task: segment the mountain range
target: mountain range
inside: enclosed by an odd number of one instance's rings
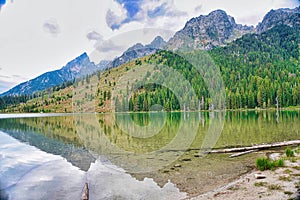
[[[190,19],[181,30],[179,30],[167,43],[158,35],[150,44],[146,45],[138,43],[128,49],[119,57],[110,62],[108,61],[102,61],[98,64],[91,62],[87,54],[84,53],[70,62],[60,69],[45,73],[29,81],[22,83],[2,94],[0,96],[10,96],[26,94],[27,95],[55,86],[57,86],[65,82],[80,78],[93,73],[99,70],[103,70],[107,68],[113,68],[145,56],[156,53],[158,49],[179,50],[189,51],[196,49],[209,50],[220,46],[224,46],[246,34],[253,33],[261,34],[277,25],[287,25],[291,27],[300,28],[300,7],[292,9],[285,8],[276,10],[272,10],[266,14],[261,22],[256,27],[237,24],[234,19],[223,10],[216,10],[206,15],[201,15],[198,17]]]

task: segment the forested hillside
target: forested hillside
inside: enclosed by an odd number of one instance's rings
[[[240,108],[244,107],[253,108],[257,106],[262,108],[275,106],[276,102],[276,97],[278,97],[279,105],[281,107],[293,106],[300,105],[300,63],[299,46],[300,44],[299,29],[289,27],[282,25],[274,28],[260,35],[253,34],[244,36],[226,47],[213,50],[211,54],[217,64],[222,72],[223,80],[226,87],[227,103],[227,108]]]
[[[227,46],[214,49],[209,52],[216,64],[220,69],[225,87],[226,91],[226,106],[228,109],[249,108],[256,108],[254,107],[266,108],[275,107],[278,99],[279,107],[295,106],[300,105],[300,79],[299,46],[300,42],[299,35],[300,30],[282,25],[274,28],[260,35],[256,34],[248,34],[237,40]],[[197,94],[199,99],[204,100],[202,109],[208,109],[210,102],[209,94],[201,77],[196,75],[198,73],[184,60],[169,52],[162,51],[151,57],[156,60],[158,66],[163,63],[180,71],[190,82]],[[178,102],[172,92],[166,88],[159,86],[145,87],[144,91],[138,95],[134,95],[129,102],[129,110],[138,111],[146,111],[150,105],[157,103],[163,104],[165,110],[174,110],[179,109]],[[197,109],[197,105],[188,105],[192,109]],[[197,102],[191,102],[191,104],[197,104]],[[163,68],[159,69],[163,71]]]

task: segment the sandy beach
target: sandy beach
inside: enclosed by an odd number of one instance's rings
[[[284,167],[280,167],[275,170],[271,170],[261,171],[255,169],[248,173],[242,176],[236,180],[226,185],[213,190],[192,198],[188,198],[191,200],[205,200],[210,199],[219,200],[251,200],[255,199],[274,200],[300,199],[300,156],[296,154],[294,158],[285,160]],[[261,179],[257,179],[254,174],[263,174],[266,178]]]

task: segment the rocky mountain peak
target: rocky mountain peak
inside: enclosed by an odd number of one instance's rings
[[[72,68],[77,65],[81,65],[79,64],[86,62],[90,62],[90,60],[86,52],[84,52],[84,53],[74,59],[66,64],[62,69],[71,68]]]
[[[126,50],[126,52],[130,52],[131,51],[140,49],[145,48],[143,44],[139,43],[136,44]]]
[[[160,36],[158,36],[148,45],[145,46],[157,49],[164,47],[166,43],[162,37]]]
[[[225,11],[221,10],[216,10],[206,15],[200,15],[199,17],[193,18],[186,23],[183,29],[177,32],[174,37],[170,39],[167,45],[167,49],[184,49],[188,48],[195,49],[210,49],[216,46],[221,46],[241,36],[246,33],[253,31],[254,29],[253,27],[243,26],[235,22],[234,18],[228,15]]]
[[[263,19],[263,21],[262,22],[258,24],[257,28],[256,28],[258,33],[261,33],[266,31],[267,30],[272,28],[277,25],[287,25],[291,27],[300,27],[300,6],[293,9],[286,8],[282,8],[277,10],[272,10],[267,13]]]

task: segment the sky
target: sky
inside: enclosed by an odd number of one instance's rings
[[[205,15],[216,9],[222,9],[235,18],[237,23],[256,26],[262,19],[264,15],[272,9],[285,8],[293,8],[300,5],[299,0],[199,0],[82,0],[0,0],[0,93],[5,91],[20,83],[36,77],[48,71],[59,69],[86,51],[92,58],[96,62],[102,59],[112,59],[134,43],[140,42],[145,44],[150,42],[158,33],[166,40],[176,31],[180,30],[190,18]],[[144,29],[149,30],[145,37],[145,32],[135,31]],[[158,29],[167,31],[157,31]]]

